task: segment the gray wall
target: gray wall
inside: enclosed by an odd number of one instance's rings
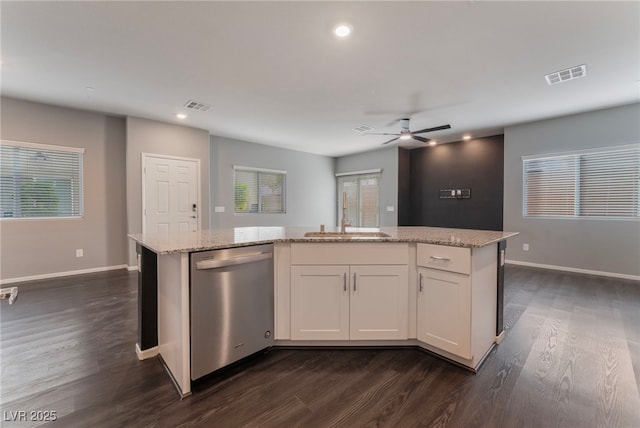
[[[145,119],[128,117],[126,121],[126,191],[128,233],[142,233],[142,176],[141,171],[142,153],[146,153],[200,159],[200,186],[201,200],[200,225],[201,229],[207,229],[209,224],[210,185],[209,174],[210,167],[209,160],[209,131]],[[134,244],[129,242],[129,265],[133,266],[137,264]]]
[[[640,275],[640,221],[591,220],[585,219],[524,219],[522,213],[522,156],[527,155],[552,153],[590,148],[631,144],[640,144],[640,103],[509,127],[505,129],[504,230],[517,231],[520,235],[508,241],[508,259],[518,261],[630,275]],[[530,251],[526,252],[522,250],[523,243],[529,243]]]
[[[225,228],[241,226],[308,226],[317,227],[321,224],[335,227],[335,199],[336,187],[334,173],[334,158],[263,145],[211,135],[211,187],[212,191],[211,216],[211,228]],[[234,214],[234,165],[287,171],[286,186],[286,214]],[[214,213],[214,206],[225,207],[225,213]]]
[[[398,147],[392,147],[383,149],[341,157],[336,160],[336,173],[342,173],[381,168],[382,170],[380,188],[380,226],[397,226],[398,196]],[[386,210],[386,206],[394,206],[394,211],[390,212]],[[338,215],[335,211],[334,217]]]
[[[36,220],[0,219],[1,235],[0,276],[2,280],[90,269],[97,269],[127,264],[127,247],[125,205],[125,119],[105,115],[9,98],[1,98],[1,135],[3,139],[85,148],[84,161],[84,217],[79,219]],[[75,258],[75,249],[84,249],[84,258]]]

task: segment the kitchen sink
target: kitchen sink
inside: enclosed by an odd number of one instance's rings
[[[344,232],[346,233],[339,232],[321,232],[309,232],[305,233],[305,237],[312,238],[338,238],[342,239],[363,238],[386,238],[391,236],[387,233],[381,232]]]

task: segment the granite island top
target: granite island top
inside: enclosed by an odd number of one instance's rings
[[[240,227],[225,229],[215,229],[192,232],[181,232],[161,234],[156,233],[132,234],[129,237],[157,254],[179,253],[238,247],[279,242],[370,242],[410,242],[473,248],[481,247],[504,240],[519,233],[511,232],[414,226],[370,228],[347,228],[348,232],[374,231],[387,233],[390,237],[331,237],[313,238],[305,237],[305,233],[319,231],[310,227],[261,227]]]

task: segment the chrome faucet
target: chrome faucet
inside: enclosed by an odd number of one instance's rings
[[[346,192],[343,192],[343,201],[342,210],[341,229],[341,233],[346,233],[346,227],[351,225],[352,224],[348,222],[346,217],[347,205],[347,196]]]

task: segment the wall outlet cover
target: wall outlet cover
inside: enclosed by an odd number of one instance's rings
[[[523,251],[529,251],[529,245],[528,243],[524,243],[523,246]]]
[[[215,206],[214,208],[214,212],[218,213],[222,213],[225,212],[225,207],[223,206]]]
[[[395,210],[395,206],[386,206],[386,211],[389,212],[394,212]]]
[[[76,257],[78,258],[83,257],[83,249],[76,249]]]

